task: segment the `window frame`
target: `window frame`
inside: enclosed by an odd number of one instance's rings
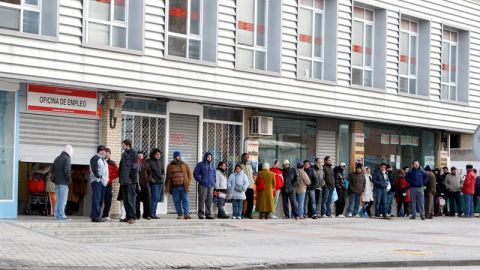
[[[204,20],[203,22],[204,14],[204,0],[199,0],[200,9],[199,20],[199,34],[195,35],[190,33],[191,16],[190,17],[191,7],[191,0],[187,0],[186,30],[186,34],[182,34],[169,31],[170,5],[170,0],[166,0],[166,4],[165,31],[166,38],[165,39],[165,56],[168,58],[183,59],[188,61],[209,62],[203,59],[203,55],[204,43],[203,38]],[[169,36],[186,39],[186,55],[185,57],[169,54]],[[190,40],[195,40],[200,42],[200,48],[199,59],[189,58],[190,52],[189,50]]]
[[[419,68],[418,64],[419,42],[420,22],[416,20],[401,17],[400,19],[399,44],[401,41],[401,34],[402,32],[408,35],[408,39],[407,43],[408,47],[408,60],[406,64],[407,66],[407,75],[401,74],[400,70],[401,56],[400,49],[399,50],[399,55],[398,59],[399,63],[399,72],[398,91],[405,94],[418,95],[418,74]],[[416,67],[415,74],[411,74],[411,67],[410,63],[412,55],[411,54],[411,40],[412,36],[416,36],[416,42],[415,47],[416,51],[415,58],[416,64],[415,62]],[[400,81],[402,78],[407,79],[407,87],[406,92],[401,90],[400,85]],[[413,94],[410,90],[410,80],[415,78],[415,91]],[[408,21],[409,25],[409,30],[404,30],[401,25],[403,20]],[[412,32],[410,29],[411,23],[415,23],[417,28],[417,32]],[[398,47],[400,48],[400,43]]]
[[[298,1],[298,13],[300,13],[300,9],[305,9],[312,12],[312,16],[311,17],[312,21],[311,25],[312,37],[315,37],[315,29],[316,31],[315,18],[316,14],[321,14],[322,18],[321,37],[320,36],[321,48],[321,57],[315,57],[315,38],[312,38],[311,47],[310,57],[300,55],[299,50],[297,45],[297,78],[306,79],[317,80],[324,81],[325,65],[325,15],[326,11],[325,10],[326,6],[325,1],[329,0],[324,0],[322,9],[315,7],[315,1],[313,1],[313,5],[309,6],[301,4],[301,1]],[[309,76],[305,76],[299,73],[299,64],[300,60],[309,61],[310,63],[310,72]],[[314,66],[315,63],[321,63],[321,78],[315,78],[313,74]],[[300,38],[301,32],[297,31],[297,44],[301,43]]]
[[[13,4],[2,2],[0,2],[0,7],[3,7],[18,10],[20,11],[19,22],[19,29],[17,30],[14,29],[0,28],[0,30],[5,31],[10,31],[17,32],[25,34],[38,36],[42,36],[42,22],[43,18],[42,13],[42,8],[43,0],[38,0],[38,6],[31,5],[25,3],[25,0],[20,0],[20,4]],[[36,33],[24,32],[24,11],[27,11],[36,12],[39,14],[38,29],[38,33]]]
[[[235,64],[235,68],[246,69],[250,69],[257,70],[261,72],[272,72],[268,70],[268,39],[269,17],[269,10],[270,0],[264,0],[266,3],[265,13],[264,37],[265,35],[264,47],[257,46],[257,41],[258,23],[257,25],[258,18],[257,14],[258,2],[259,0],[254,0],[254,19],[253,26],[254,24],[253,37],[253,45],[251,46],[238,43],[238,37],[236,37]],[[242,66],[238,65],[238,53],[239,49],[251,51],[253,52],[252,57],[252,67]],[[256,67],[256,56],[257,52],[263,52],[265,55],[264,69],[260,69]],[[239,17],[237,13],[236,20],[236,31],[238,36],[239,24]],[[238,11],[238,5],[240,1],[238,0],[236,2]]]
[[[85,22],[84,25],[85,32],[84,37],[85,43],[89,45],[94,46],[108,47],[113,49],[124,50],[131,50],[128,48],[129,28],[128,30],[129,20],[129,6],[130,0],[124,0],[125,10],[125,21],[123,22],[115,20],[114,8],[115,8],[115,0],[110,0],[110,20],[108,21],[94,18],[90,18],[90,0],[85,0],[84,13],[87,16],[83,16]],[[102,44],[92,43],[89,40],[89,23],[92,23],[109,26],[109,45]],[[125,28],[125,47],[121,47],[113,46],[113,28],[116,27]]]
[[[363,37],[364,37],[363,42],[362,50],[365,51],[366,31],[367,28],[366,25],[370,25],[372,28],[372,41],[371,56],[371,60],[372,66],[365,66],[365,58],[366,60],[365,54],[367,53],[362,53],[362,62],[363,66],[358,66],[353,64],[353,60],[351,60],[351,68],[350,70],[351,78],[350,82],[351,86],[357,86],[366,88],[370,89],[375,88],[374,83],[374,79],[375,73],[374,75],[375,51],[375,24],[376,14],[375,9],[370,8],[366,7],[353,5],[352,8],[352,33],[353,31],[353,22],[358,21],[362,23]],[[362,70],[362,84],[357,84],[353,83],[353,70],[355,69]],[[372,73],[371,80],[371,86],[365,86],[365,71],[368,71]],[[364,17],[363,19],[357,18],[355,17],[354,12],[355,8],[363,9]],[[373,17],[371,21],[365,19],[365,15],[367,10],[373,12]],[[350,50],[351,55],[353,56],[353,36],[352,38],[352,42]]]
[[[441,62],[441,91],[440,96],[441,100],[457,102],[458,100],[458,77],[459,45],[460,33],[458,30],[448,29],[442,29],[442,39]],[[448,45],[448,51],[449,55],[448,62],[448,81],[446,82],[443,81],[444,72],[443,64],[444,66],[443,59],[443,47],[446,42]],[[455,66],[455,82],[452,82],[451,77],[451,72],[450,67],[452,64],[452,47],[454,46],[456,47]],[[448,32],[450,36],[455,32],[457,41],[455,42],[450,39],[445,39],[445,32]],[[443,99],[444,89],[443,91],[444,85],[448,87],[447,97]],[[451,87],[455,87],[455,99],[451,99]]]

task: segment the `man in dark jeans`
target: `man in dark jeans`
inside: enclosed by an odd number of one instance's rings
[[[342,162],[338,167],[334,168],[335,184],[336,191],[338,196],[338,200],[335,203],[335,215],[338,217],[345,217],[343,214],[345,206],[346,192],[345,177],[345,173],[346,163]]]
[[[151,151],[150,157],[147,161],[151,170],[152,176],[150,181],[151,195],[151,219],[158,219],[157,212],[158,201],[163,201],[163,188],[164,184],[165,172],[164,167],[161,160],[161,153],[158,148]]]
[[[254,202],[254,193],[253,186],[254,182],[253,173],[253,169],[249,161],[249,156],[246,152],[241,155],[241,163],[240,165],[243,171],[246,175],[248,179],[249,183],[249,186],[246,192],[246,203],[247,205],[246,210],[244,216],[245,218],[252,219],[253,206]]]
[[[335,187],[335,180],[334,173],[332,167],[332,162],[330,156],[326,156],[324,159],[324,164],[323,168],[324,178],[325,185],[322,190],[322,199],[321,210],[322,218],[325,217],[331,217],[331,204],[333,191]]]
[[[284,184],[281,190],[281,194],[283,203],[283,207],[286,220],[292,218],[298,219],[298,211],[297,213],[298,205],[296,199],[294,187],[298,184],[298,176],[297,172],[295,168],[291,168],[289,160],[285,160],[283,163],[283,167],[282,171],[284,180]],[[289,207],[289,201],[291,208],[291,212],[290,214]]]
[[[130,224],[136,223],[135,222],[136,213],[135,215],[136,192],[136,187],[138,183],[138,158],[136,152],[132,148],[132,143],[128,140],[124,140],[122,143],[122,148],[124,151],[120,162],[119,173],[119,177],[121,186],[122,194],[123,201],[126,213],[126,220],[124,220]]]
[[[315,196],[315,191],[319,181],[317,177],[317,175],[314,170],[310,165],[310,163],[307,159],[303,162],[304,166],[304,170],[307,174],[309,177],[311,185],[307,186],[305,205],[307,207],[303,208],[306,209],[305,213],[307,217],[309,217],[313,219],[317,219],[318,217],[316,213],[317,213],[317,204]]]
[[[110,217],[109,216],[112,202],[113,192],[112,186],[113,182],[117,177],[118,179],[118,169],[117,165],[111,158],[111,150],[108,148],[106,148],[106,161],[108,165],[108,169],[109,177],[107,185],[105,189],[104,201],[104,205],[102,217],[105,221],[111,221]]]
[[[315,160],[315,164],[312,166],[314,173],[315,173],[318,180],[317,184],[315,188],[315,200],[317,204],[317,208],[316,206],[317,212],[315,213],[319,218],[321,215],[322,190],[325,185],[325,183],[323,171],[323,167],[321,164],[321,158],[317,157]]]

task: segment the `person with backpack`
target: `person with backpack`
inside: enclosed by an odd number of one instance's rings
[[[295,168],[291,168],[289,160],[284,160],[283,164],[282,175],[283,173],[284,184],[281,190],[281,194],[282,198],[284,214],[286,219],[294,218],[298,220],[298,204],[296,198],[295,191],[295,187],[298,182],[298,174]],[[291,206],[291,212],[290,208]]]
[[[232,219],[242,219],[243,202],[246,198],[246,192],[249,186],[249,181],[246,175],[243,173],[241,165],[237,164],[235,167],[234,172],[229,176],[227,185],[228,193],[231,197],[232,201],[232,209],[233,207]]]
[[[257,193],[255,210],[260,213],[260,219],[268,219],[270,213],[274,211],[273,198],[273,192],[275,185],[275,177],[274,173],[270,171],[270,164],[266,162],[262,164],[262,170],[259,172],[255,181],[256,189]]]

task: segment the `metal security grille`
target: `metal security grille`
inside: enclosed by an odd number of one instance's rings
[[[221,160],[227,162],[228,166],[228,175],[232,172],[236,163],[240,161],[242,137],[242,126],[238,125],[221,123],[209,122],[203,122],[203,148],[204,152],[210,152],[213,154],[215,167]]]
[[[152,149],[159,148],[162,154],[162,161],[163,163],[165,144],[165,119],[156,117],[122,114],[122,138],[123,140],[127,139],[132,141],[132,145],[136,152],[140,150],[146,152],[147,157]]]

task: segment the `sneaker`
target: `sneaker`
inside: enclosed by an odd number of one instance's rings
[[[339,215],[336,217],[340,218],[344,218],[346,217],[342,214],[343,215]]]
[[[350,213],[349,213],[347,217],[351,218],[352,217],[354,216]]]
[[[269,218],[272,219],[278,219],[278,217],[272,213],[269,213]]]
[[[110,217],[105,217],[102,219],[106,222],[111,222],[112,221]]]
[[[318,215],[314,215],[313,217],[312,215],[312,219],[318,219],[320,217]]]
[[[330,218],[335,218],[335,216],[333,215],[330,215],[326,217]]]
[[[230,219],[236,219],[238,218],[234,216]]]
[[[356,217],[354,218],[359,218],[361,216],[358,214],[354,216]]]
[[[325,215],[320,216],[323,218],[326,218],[328,216],[324,214]]]

